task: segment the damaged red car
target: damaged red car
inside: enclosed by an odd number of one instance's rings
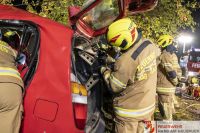
[[[102,109],[104,98],[103,88],[105,87],[99,71],[100,66],[104,61],[103,55],[101,49],[98,47],[101,42],[101,36],[105,33],[108,26],[114,21],[123,17],[128,14],[132,14],[149,10],[156,6],[157,2],[156,0],[110,0],[109,2],[106,0],[89,0],[81,7],[70,7],[69,10],[71,27],[67,27],[61,24],[46,18],[41,17],[13,7],[4,5],[0,5],[0,29],[8,29],[12,31],[16,31],[19,35],[19,40],[17,45],[18,52],[24,54],[25,56],[23,63],[18,66],[25,85],[24,102],[24,114],[21,129],[21,133],[67,133],[90,132],[104,132],[105,124],[103,117]]]

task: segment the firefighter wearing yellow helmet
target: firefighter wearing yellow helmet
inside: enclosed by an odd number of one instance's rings
[[[157,86],[158,102],[158,106],[161,114],[164,120],[173,120],[172,115],[175,111],[174,106],[178,106],[178,103],[175,96],[175,91],[176,87],[178,84],[178,80],[182,75],[180,67],[178,63],[178,59],[175,53],[176,49],[176,48],[173,44],[173,37],[169,35],[162,35],[158,40],[158,45],[161,49],[160,64],[159,62],[158,69],[158,79]]]
[[[123,18],[111,24],[108,29],[107,35],[107,39],[110,44],[117,47],[121,48],[123,53],[116,61],[114,65],[114,70],[104,67],[101,68],[101,72],[103,76],[106,83],[113,93],[114,96],[113,105],[115,113],[115,132],[120,133],[133,133],[144,132],[144,121],[149,121],[154,112],[155,106],[156,83],[157,81],[157,70],[156,59],[160,53],[159,50],[150,40],[142,38],[141,32],[138,32],[136,25],[131,19],[127,18]]]
[[[0,41],[0,132],[3,133],[17,133],[19,132],[22,116],[23,107],[22,106],[22,94],[23,82],[17,69],[16,62],[17,55],[17,51],[10,46],[9,41],[10,38],[16,34],[11,31],[7,31],[7,32],[1,34]],[[1,28],[0,31],[1,33]]]

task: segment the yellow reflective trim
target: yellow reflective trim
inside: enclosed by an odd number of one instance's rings
[[[13,71],[17,73],[20,73],[18,71],[12,68],[8,67],[0,67],[0,70],[8,70]]]
[[[19,75],[8,73],[0,73],[0,76],[10,76],[15,77],[21,80],[21,77]]]
[[[126,88],[126,84],[123,83],[113,76],[113,74],[111,74],[110,77],[110,79],[113,83],[122,88]]]
[[[15,77],[21,80],[20,73],[16,70],[12,68],[6,67],[0,67],[0,76],[10,76]]]
[[[128,117],[136,117],[143,116],[151,112],[155,109],[155,104],[152,104],[152,105],[145,108],[133,110],[134,109],[125,109],[118,107],[114,107],[115,109],[115,113],[119,115],[119,116]]]
[[[157,87],[157,89],[161,89],[165,90],[172,89],[170,90],[175,89],[173,90],[177,89],[174,87],[167,88],[161,87]]]
[[[165,88],[159,87],[158,89],[157,87],[157,92],[175,92],[176,88]]]

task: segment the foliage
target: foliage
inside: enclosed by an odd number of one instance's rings
[[[10,5],[11,4],[11,0],[0,0],[0,3],[3,4],[9,4]]]
[[[173,36],[177,35],[180,29],[190,28],[191,29],[194,31],[194,27],[196,23],[194,21],[191,15],[191,11],[187,8],[195,8],[196,4],[196,2],[195,1],[191,2],[186,3],[188,4],[183,3],[183,0],[160,0],[158,3],[157,7],[153,10],[152,11],[136,15],[132,17],[133,19],[137,24],[139,28],[141,28],[145,37],[149,37],[154,40],[158,38],[160,35],[165,34],[169,34]]]
[[[135,21],[139,28],[141,28],[144,36],[150,38],[154,40],[158,38],[158,36],[162,34],[166,34],[177,35],[180,29],[190,28],[190,29],[194,30],[195,23],[191,15],[191,9],[195,9],[195,8],[199,7],[199,3],[196,2],[196,0],[159,0],[157,7],[153,10],[145,13],[138,14],[134,16],[132,16],[133,20]],[[67,8],[70,6],[81,6],[84,1],[85,0],[23,0],[23,4],[27,5],[27,10],[30,12],[35,13],[41,16],[46,17],[47,17],[61,23],[66,24],[67,24],[68,20],[68,12]],[[5,1],[12,1],[10,0],[2,0]]]
[[[24,0],[24,2],[27,6],[27,10],[30,12],[35,13],[41,16],[46,17],[47,17],[61,23],[66,24],[67,24],[68,18],[68,7],[72,5],[77,5],[81,6],[82,2],[81,0]]]

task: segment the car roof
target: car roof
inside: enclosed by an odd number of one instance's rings
[[[0,3],[0,19],[5,19],[18,20],[22,20],[31,21],[40,26],[41,27],[47,27],[51,26],[56,27],[61,27],[72,31],[70,28],[60,23],[54,21],[47,18],[42,17],[32,13],[26,11],[21,9],[16,8],[12,6],[6,5],[1,5]]]

